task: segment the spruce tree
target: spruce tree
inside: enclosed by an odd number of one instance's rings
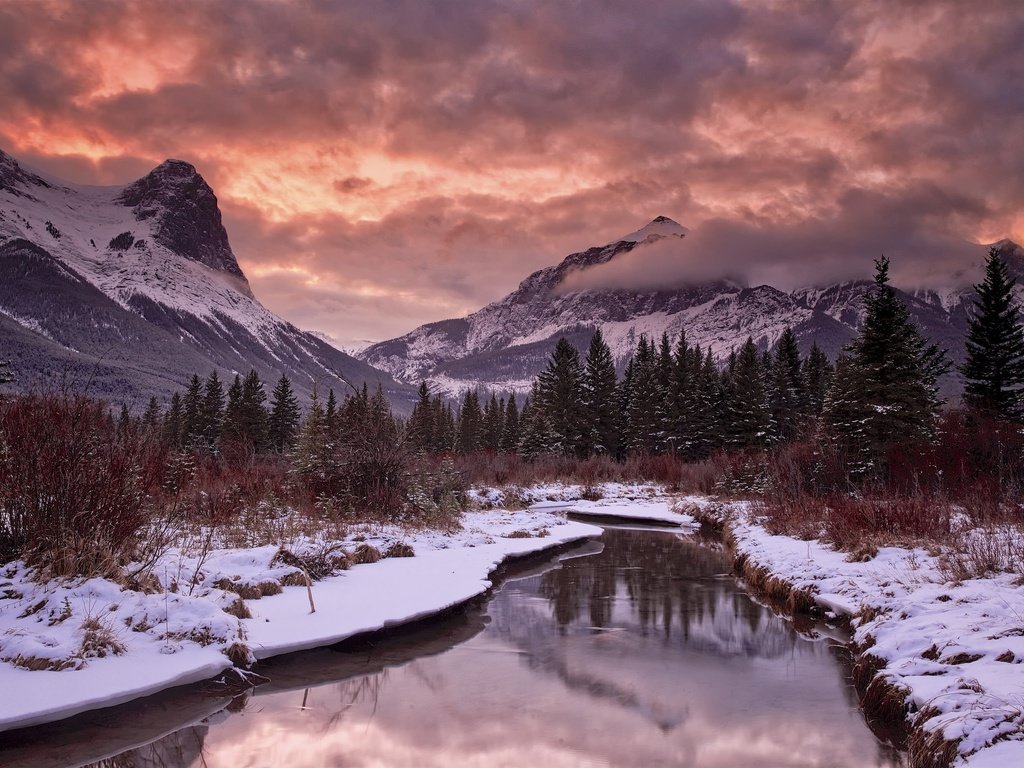
[[[499,446],[499,450],[503,453],[512,454],[518,452],[521,434],[520,425],[520,416],[514,393],[510,393],[507,401],[502,434]]]
[[[142,418],[142,423],[146,429],[152,432],[156,430],[161,423],[161,410],[157,398],[152,395]]]
[[[242,382],[240,376],[236,374],[231,385],[228,390],[226,404],[221,432],[221,439],[222,443],[242,441],[245,436],[244,427],[242,423]]]
[[[815,341],[802,367],[802,376],[805,383],[807,395],[807,407],[809,415],[816,417],[821,415],[834,371],[834,367],[825,354],[820,349]]]
[[[211,453],[216,451],[220,436],[224,417],[225,399],[224,391],[216,370],[212,371],[205,384],[200,416],[201,428],[201,441],[203,449]]]
[[[269,443],[268,426],[268,413],[265,405],[267,397],[262,382],[256,370],[250,370],[242,384],[242,392],[240,400],[240,420],[242,433],[256,451],[263,451],[267,449]]]
[[[945,352],[934,344],[928,344],[910,318],[908,309],[889,284],[889,260],[883,257],[876,261],[875,287],[867,298],[865,320],[859,335],[848,347],[849,361],[836,371],[832,385],[838,396],[829,395],[830,406],[825,409],[825,423],[830,432],[843,443],[854,462],[852,468],[856,473],[872,473],[882,469],[886,453],[893,445],[930,440],[933,435],[939,409],[938,378],[950,368]]]
[[[467,390],[464,397],[458,420],[458,450],[462,453],[471,453],[481,448],[482,424],[483,416],[480,408],[478,395],[475,390]]]
[[[578,350],[562,336],[557,343],[546,368],[537,379],[537,394],[534,400],[534,408],[542,412],[546,423],[555,440],[554,450],[565,455],[583,456],[586,449],[583,382],[583,369]]]
[[[581,384],[583,428],[583,453],[616,456],[618,452],[620,423],[619,412],[616,400],[616,370],[611,352],[599,328],[592,336],[583,368]]]
[[[174,448],[178,448],[182,447],[184,424],[184,417],[181,394],[175,392],[172,396],[169,408],[163,419],[163,439],[170,446]]]
[[[271,447],[278,452],[283,452],[290,449],[298,429],[300,416],[300,412],[296,396],[286,375],[282,375],[272,393],[271,408],[268,423],[269,442]]]
[[[418,391],[418,398],[408,422],[408,432],[411,445],[417,450],[428,452],[435,450],[435,431],[436,415],[429,388],[425,381],[421,381]]]
[[[966,340],[966,360],[961,370],[965,380],[964,402],[970,407],[993,418],[1019,422],[1024,414],[1024,330],[1013,292],[1015,283],[997,248],[991,247],[987,255],[984,280],[975,286],[976,297]]]
[[[194,373],[187,388],[183,401],[181,440],[182,446],[190,450],[196,449],[201,443],[203,427],[202,422],[203,387],[202,382],[198,374]]]
[[[493,391],[484,411],[481,429],[481,446],[487,450],[497,452],[499,448],[504,418],[504,402],[499,402]]]
[[[764,446],[770,441],[771,434],[770,429],[771,422],[765,388],[765,377],[764,362],[752,340],[749,336],[736,358],[729,377],[730,395],[727,414],[728,424],[727,440],[730,446],[737,448],[748,448]]]
[[[771,378],[770,403],[772,424],[776,437],[783,442],[790,441],[797,437],[804,425],[807,412],[807,393],[802,371],[802,362],[797,345],[796,337],[791,328],[787,327],[778,341],[774,357],[770,361],[768,369]]]
[[[630,389],[625,410],[626,424],[624,432],[625,446],[628,451],[636,453],[654,453],[660,450],[663,444],[662,416],[664,399],[664,393],[661,387],[659,356],[653,344],[648,342],[645,336],[641,335],[632,362]]]

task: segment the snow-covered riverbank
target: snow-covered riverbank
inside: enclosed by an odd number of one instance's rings
[[[929,753],[938,760],[914,764],[941,765],[945,759],[973,768],[1024,765],[1024,587],[1019,576],[1007,574],[954,582],[945,577],[937,552],[886,546],[865,562],[850,562],[848,555],[817,542],[772,535],[751,520],[750,509],[741,503],[717,507],[727,511],[726,536],[745,575],[778,596],[782,589],[817,603],[824,611],[850,617],[861,667],[876,673],[867,697],[890,707],[907,703],[912,750]],[[707,506],[707,500],[690,499],[694,509]]]
[[[498,510],[465,514],[462,529],[454,534],[406,533],[385,527],[363,532],[340,544],[351,558],[360,546],[384,552],[397,542],[409,546],[416,555],[387,557],[314,582],[311,590],[316,612],[310,612],[309,594],[299,569],[282,559],[276,546],[195,553],[168,552],[154,570],[166,588],[143,593],[103,579],[36,583],[19,563],[0,568],[0,688],[0,731],[53,721],[88,710],[125,702],[167,688],[208,679],[232,666],[231,659],[257,659],[333,643],[360,634],[424,618],[475,598],[491,588],[490,575],[503,561],[601,534],[598,528],[541,512]]]

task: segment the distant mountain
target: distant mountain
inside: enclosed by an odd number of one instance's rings
[[[540,270],[527,277],[514,292],[468,316],[424,325],[401,337],[372,345],[358,354],[360,358],[410,384],[427,379],[438,390],[454,395],[465,388],[482,387],[523,392],[545,365],[556,339],[563,335],[584,351],[595,328],[600,327],[620,366],[629,358],[641,333],[657,340],[666,331],[674,340],[684,328],[689,341],[723,359],[750,335],[763,350],[772,347],[787,326],[793,328],[805,352],[814,340],[833,360],[853,337],[863,318],[863,299],[873,284],[866,280],[787,292],[766,285],[746,287],[727,279],[680,288],[651,291],[592,289],[565,292],[563,282],[569,273],[589,269],[668,238],[685,238],[688,230],[666,217],[660,216],[641,229],[608,244],[570,255],[557,265]],[[972,291],[968,288],[943,291],[925,290],[900,293],[925,334],[945,346],[955,360],[960,360]],[[1024,276],[1024,251],[1008,240],[998,244],[1017,274]],[[947,393],[955,392],[958,385],[955,376],[944,383]]]
[[[314,383],[342,394],[352,386],[381,383],[401,411],[411,402],[410,388],[272,314],[256,299],[232,251],[214,192],[190,163],[168,159],[143,178],[124,187],[95,187],[75,185],[27,171],[10,156],[0,152],[0,359],[11,359],[18,388],[67,387],[140,407],[151,394],[163,398],[183,387],[194,371],[204,376],[216,368],[224,378],[256,368],[270,389],[282,373],[289,376],[301,396],[308,397]]]

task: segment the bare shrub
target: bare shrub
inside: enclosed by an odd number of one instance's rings
[[[49,395],[28,395],[0,401],[0,557],[7,559],[21,554],[27,562],[54,576],[89,575],[116,576],[118,567],[135,556],[141,531],[151,516],[155,496],[159,491],[166,461],[165,449],[142,430],[114,428],[104,405],[86,398]]]

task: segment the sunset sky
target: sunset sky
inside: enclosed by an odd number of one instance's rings
[[[668,215],[693,230],[675,277],[717,268],[784,287],[870,274],[872,258],[885,251],[903,283],[974,279],[975,243],[1024,238],[1024,6],[1017,0],[835,0],[608,2],[557,1],[263,2],[0,2],[0,147],[36,169],[80,183],[123,184],[170,156],[194,163],[218,194],[233,248],[259,299],[287,319],[341,340],[389,338],[428,321],[463,315],[508,292],[531,271]]]

